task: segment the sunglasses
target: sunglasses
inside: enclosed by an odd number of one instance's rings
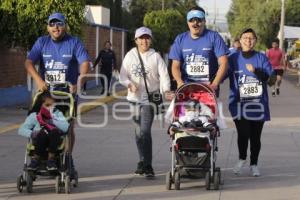
[[[61,27],[65,26],[65,23],[63,22],[57,21],[59,22],[51,22],[47,24],[51,27],[55,27],[56,26]]]
[[[189,20],[189,22],[193,23],[191,22],[195,22],[199,23],[199,22],[201,23],[206,20],[203,18],[194,17]]]

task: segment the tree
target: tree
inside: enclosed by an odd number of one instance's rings
[[[168,10],[163,10],[153,11],[146,14],[144,18],[144,25],[152,29],[154,37],[153,36],[154,48],[162,53],[165,53],[169,51],[169,47],[173,42],[177,34],[181,33],[182,32],[186,29],[186,24],[185,18],[178,10],[170,9],[166,9]]]
[[[47,19],[50,14],[54,12],[62,12],[66,17],[69,28],[69,32],[75,35],[80,35],[81,31],[81,26],[84,21],[83,13],[85,4],[83,0],[72,1],[66,0],[2,0],[0,3],[0,14],[1,28],[0,26],[1,41],[5,44],[11,46],[18,46],[26,48],[30,48],[38,37],[46,33],[46,25]]]
[[[227,15],[227,18],[229,26],[229,30],[232,36],[236,38],[243,28],[249,27],[253,28],[256,32],[258,36],[258,41],[256,47],[258,49],[262,49],[264,50],[270,46],[273,39],[276,38],[279,30],[280,19],[281,5],[281,0],[271,0],[267,1],[255,0],[232,0],[231,7]],[[300,4],[296,4],[298,0],[286,0],[286,16],[285,25],[300,25],[299,20],[300,22]]]
[[[128,41],[131,41],[135,29],[146,24],[144,24],[144,16],[148,13],[152,12],[153,11],[158,11],[162,10],[162,1],[160,0],[127,0],[125,3],[126,8],[124,13],[123,11],[123,19],[128,19],[124,22],[125,26],[123,26],[129,30],[128,39]],[[185,16],[189,8],[196,5],[197,0],[164,0],[164,8],[165,10],[169,9],[173,9],[178,11],[182,16]],[[180,23],[176,25],[183,27],[182,28],[182,30],[185,30],[186,26],[186,22],[184,20],[183,23]],[[163,30],[157,30],[157,34],[162,35],[166,34],[170,34],[170,32],[168,33]],[[174,23],[174,19],[176,20],[175,18],[171,18],[171,23]],[[125,17],[129,15],[130,16],[129,18]],[[130,46],[130,43],[127,45]],[[170,45],[169,43],[168,46]]]

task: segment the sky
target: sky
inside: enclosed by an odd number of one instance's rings
[[[207,19],[213,19],[214,17],[215,10],[214,8],[214,4],[216,1],[217,18],[216,16],[218,22],[226,22],[226,16],[225,16],[229,9],[231,4],[231,0],[198,0],[198,4],[205,9],[205,10],[208,14]]]

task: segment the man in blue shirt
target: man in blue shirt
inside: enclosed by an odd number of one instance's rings
[[[37,89],[43,91],[48,89],[48,86],[53,87],[60,85],[69,85],[64,89],[68,89],[75,97],[77,90],[77,85],[81,86],[78,80],[79,74],[83,75],[87,73],[89,68],[89,57],[87,52],[83,45],[78,38],[72,36],[66,33],[66,23],[65,16],[60,13],[54,13],[49,16],[48,21],[47,28],[49,35],[39,37],[33,46],[25,62],[25,67],[28,73],[33,79],[37,85]],[[75,141],[74,125],[71,123],[71,152]],[[39,63],[39,73],[35,70],[34,64]],[[80,73],[78,67],[78,66],[80,66]]]
[[[228,65],[227,67],[228,60],[227,55],[229,52],[227,47],[221,36],[217,32],[207,29],[205,25],[206,24],[205,17],[205,12],[203,8],[197,6],[192,8],[187,14],[187,22],[189,29],[189,31],[179,34],[176,38],[170,50],[169,59],[172,59],[172,73],[177,83],[177,87],[179,87],[185,83],[192,82],[198,82],[210,84],[213,89],[217,90],[219,85],[227,71]]]

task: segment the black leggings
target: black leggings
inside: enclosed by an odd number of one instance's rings
[[[264,121],[254,121],[248,120],[242,118],[242,119],[238,120],[234,120],[236,127],[238,135],[237,140],[239,152],[239,159],[246,160],[247,154],[248,144],[249,139],[250,141],[250,153],[251,151],[250,160],[250,165],[257,165],[259,153],[260,153],[261,145],[261,134],[264,123]]]
[[[110,85],[112,77],[112,72],[101,72],[101,74],[105,76],[107,81],[107,85],[105,85],[105,79],[104,77],[100,77],[101,86],[103,87],[102,93],[104,93],[106,90],[108,95],[109,93]]]
[[[56,129],[52,129],[54,130],[48,132],[48,135],[45,131],[41,130],[41,131],[34,140],[35,150],[35,154],[42,157],[47,158],[48,156],[48,152],[54,154],[57,152],[58,148],[62,141],[61,136],[62,135],[60,130]],[[47,150],[48,148],[48,151]]]

